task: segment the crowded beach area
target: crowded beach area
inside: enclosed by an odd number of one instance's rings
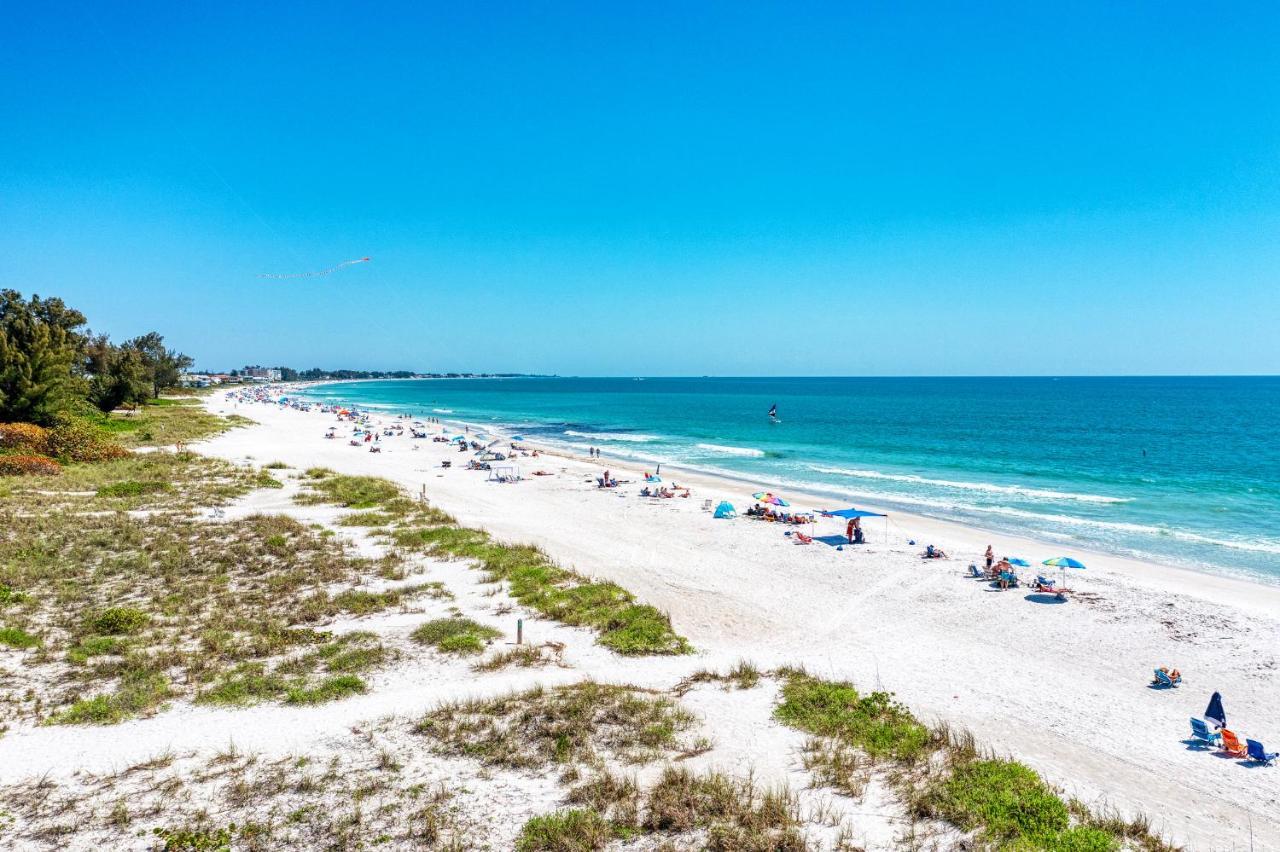
[[[271,459],[386,477],[459,518],[504,540],[537,544],[558,562],[583,574],[615,581],[664,612],[695,648],[699,666],[715,669],[746,659],[763,668],[791,665],[893,694],[920,716],[970,730],[985,748],[1023,760],[1070,794],[1091,805],[1150,815],[1156,829],[1198,849],[1241,849],[1280,844],[1280,772],[1197,743],[1189,719],[1203,719],[1212,696],[1220,695],[1229,729],[1274,751],[1280,743],[1280,590],[1272,586],[1056,546],[918,517],[858,506],[861,544],[851,544],[853,518],[823,515],[852,508],[825,499],[669,469],[656,472],[606,455],[554,453],[487,428],[288,401],[289,387],[210,397],[210,410],[247,416],[259,423],[211,441],[202,451],[247,464]],[[614,677],[621,680],[661,676],[620,662]],[[756,768],[789,771],[786,755],[770,755]],[[1045,564],[1064,556],[1086,570]],[[1160,675],[1177,671],[1181,681],[1170,687]],[[749,743],[767,735],[746,729]]]

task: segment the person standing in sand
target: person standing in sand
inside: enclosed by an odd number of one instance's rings
[[[986,568],[990,570],[994,561],[994,555],[992,546],[988,545],[985,552],[985,558]]]
[[[852,544],[854,540],[854,532],[856,524],[856,519],[851,518],[848,522],[846,528],[847,543]]]

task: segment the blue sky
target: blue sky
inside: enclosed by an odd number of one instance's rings
[[[156,328],[207,368],[268,364],[608,374],[1077,374],[1280,373],[1280,5],[1195,3],[939,5],[779,4],[349,4],[38,4],[10,6],[0,47],[0,286],[63,296],[117,339]],[[309,271],[368,254],[374,261],[322,279],[269,281],[258,273]]]

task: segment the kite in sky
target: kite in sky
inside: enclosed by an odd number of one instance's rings
[[[258,278],[275,279],[287,279],[317,277],[328,275],[345,267],[370,261],[371,257],[365,257],[360,259],[352,260],[341,263],[333,267],[319,271],[288,274],[260,274]]]

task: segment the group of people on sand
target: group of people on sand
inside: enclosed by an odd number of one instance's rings
[[[651,489],[647,485],[640,490],[640,496],[645,497],[672,498],[677,497],[687,498],[691,496],[691,490],[686,487],[681,487],[673,483],[670,489],[664,486]]]
[[[808,524],[813,522],[813,517],[807,514],[778,512],[768,506],[763,506],[758,502],[745,511],[745,516],[776,523],[793,524]]]

